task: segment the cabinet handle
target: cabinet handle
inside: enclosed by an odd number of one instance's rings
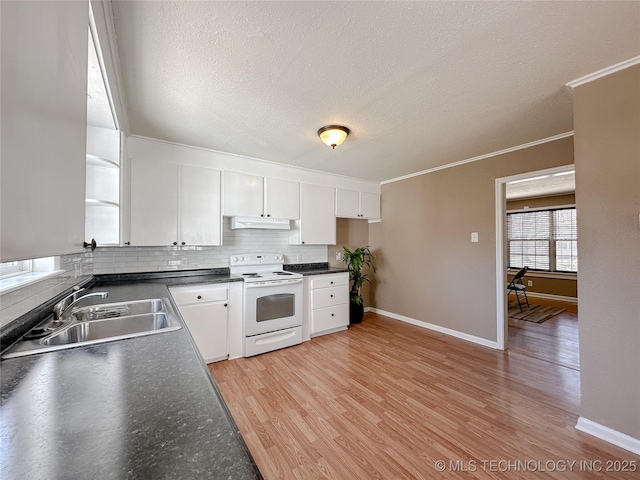
[[[131,243],[128,241],[123,243],[126,245],[129,246]]]
[[[227,307],[229,305],[226,303],[225,302],[224,307]]]
[[[332,282],[331,280],[330,284],[334,284],[333,280]]]
[[[262,217],[264,217],[264,214],[259,215]]]
[[[174,246],[177,245],[177,242],[174,241],[173,244]]]
[[[267,217],[270,217],[270,214],[267,214]]]
[[[181,245],[186,245],[186,242],[181,242]]]
[[[334,313],[332,313],[331,315],[333,318],[334,314]]]
[[[203,296],[199,295],[197,297],[198,300],[202,299],[202,297]]]
[[[303,241],[300,243],[305,244],[305,242]]]
[[[332,294],[329,296],[332,298],[335,296]]]

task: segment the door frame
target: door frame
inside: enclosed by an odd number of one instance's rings
[[[506,272],[507,261],[506,236],[506,184],[513,181],[527,179],[539,176],[548,175],[574,170],[576,169],[574,164],[563,165],[563,166],[540,170],[533,171],[495,179],[496,248],[496,293],[497,309],[496,313],[497,323],[496,348],[500,350],[506,350],[508,345],[507,297],[506,286],[507,275]]]

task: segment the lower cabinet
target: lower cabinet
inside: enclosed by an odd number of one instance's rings
[[[202,356],[206,363],[227,359],[229,355],[228,326],[229,296],[229,286],[225,284],[202,285],[174,287],[168,288]]]
[[[317,275],[305,277],[305,298],[306,302],[305,315],[305,325],[303,325],[303,340],[307,329],[309,338],[347,329],[349,322],[349,296],[348,292],[349,282],[348,272],[342,273]]]

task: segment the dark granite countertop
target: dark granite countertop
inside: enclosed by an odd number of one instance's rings
[[[175,331],[5,360],[1,360],[0,442],[3,446],[0,469],[3,479],[99,478],[164,479],[249,479],[262,478],[234,422],[189,333],[180,317],[183,328]],[[109,302],[147,298],[170,297],[166,279],[159,283],[151,279],[137,284],[123,278],[115,281],[98,281],[89,291],[109,291]],[[210,281],[231,281],[220,277]]]
[[[323,263],[294,264],[284,265],[284,270],[294,271],[303,275],[315,275],[328,274],[348,272],[347,268],[329,267],[328,263]]]

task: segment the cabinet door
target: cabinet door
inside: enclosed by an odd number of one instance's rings
[[[85,220],[85,169],[87,102],[87,25],[89,2],[1,2],[2,105],[0,111],[2,169],[0,177],[0,241],[2,262],[79,252],[83,251]]]
[[[372,219],[376,219],[380,218],[380,195],[366,192],[361,192],[360,197],[360,210],[361,218]]]
[[[224,359],[228,356],[227,323],[227,308],[226,303],[214,303],[198,305],[198,304],[179,307],[179,310],[202,356],[206,363]]]
[[[130,220],[131,224],[131,245],[142,246],[154,246],[171,245],[178,240],[178,165],[135,158],[131,160],[130,184],[131,192],[130,200],[131,206]]]
[[[228,171],[225,171],[223,177],[223,199],[224,207],[223,211],[225,216],[243,216],[258,217],[264,214],[263,205],[264,200],[263,191],[263,177]]]
[[[180,226],[180,243],[187,245],[221,245],[220,171],[206,168],[189,166],[180,166],[179,196]]]
[[[301,184],[301,195],[300,236],[300,244],[307,244],[335,245],[336,241],[335,198],[335,190],[331,187],[307,184]]]
[[[296,182],[269,178],[265,178],[266,191],[265,202],[265,214],[270,217],[274,218],[299,219],[300,215],[300,184]]]
[[[360,200],[359,193],[360,192],[346,189],[336,188],[336,217],[353,218],[360,218],[359,202]]]

